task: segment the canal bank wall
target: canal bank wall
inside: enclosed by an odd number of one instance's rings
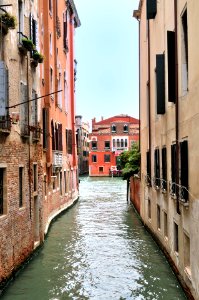
[[[138,214],[142,222],[146,229],[151,235],[161,250],[164,254],[172,269],[179,281],[189,300],[199,300],[199,298],[193,289],[191,285],[191,279],[187,277],[187,280],[185,280],[183,275],[185,275],[180,272],[180,270],[176,265],[172,257],[167,249],[168,247],[165,247],[164,243],[162,243],[162,240],[159,235],[159,231],[157,228],[157,231],[153,228],[151,222],[149,226],[148,221],[141,213],[141,209],[142,201],[140,192],[141,190],[141,180],[138,176],[134,176],[130,178],[130,200],[132,205]],[[164,239],[168,246],[168,238]]]
[[[8,275],[3,277],[4,276],[0,276],[0,296],[12,280],[14,280],[18,275],[20,271],[21,270],[25,267],[38,252],[41,247],[42,247],[45,240],[49,231],[51,225],[61,214],[66,212],[67,210],[71,208],[77,203],[79,198],[79,194],[77,190],[73,195],[73,198],[69,200],[65,203],[63,204],[55,210],[48,216],[42,236],[44,237],[41,240],[37,241],[32,240],[30,246],[28,250],[24,255],[19,258],[18,263],[17,262],[10,272],[8,269]]]

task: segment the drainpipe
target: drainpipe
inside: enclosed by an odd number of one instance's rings
[[[179,192],[178,188],[179,182],[179,104],[178,85],[178,37],[177,14],[177,1],[179,0],[174,0],[174,14],[175,34],[175,64],[176,62],[175,69],[175,116],[176,136],[176,180],[177,188],[176,192],[177,200],[176,209],[178,214],[179,213],[180,215],[179,202]]]
[[[31,199],[32,195],[31,194],[31,160],[30,162],[31,158],[30,141],[30,129],[29,125],[30,121],[29,116],[29,107],[30,103],[28,101],[28,114],[27,118],[28,122],[28,136],[29,134],[28,141],[28,171],[29,187],[29,196],[30,212],[29,210],[30,220],[32,216],[32,214],[31,209],[32,211]],[[29,57],[27,53],[27,96],[29,100]]]
[[[150,70],[151,63],[150,62],[150,24],[148,19],[148,37],[148,113],[149,131],[148,135],[149,141],[149,167],[150,183],[150,187],[151,185],[151,92],[150,85],[151,81]]]

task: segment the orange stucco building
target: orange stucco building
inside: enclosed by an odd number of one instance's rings
[[[42,108],[43,138],[43,154],[44,186],[44,227],[47,229],[52,214],[68,205],[68,202],[72,201],[78,197],[78,189],[77,154],[75,132],[75,97],[74,93],[75,85],[76,62],[74,56],[74,36],[75,28],[80,26],[80,22],[75,5],[73,0],[66,1],[64,0],[54,0],[46,1],[40,1],[40,49],[45,58],[44,63],[40,68],[41,74],[41,95],[49,95],[44,97],[41,104]]]
[[[90,141],[89,164],[89,176],[102,176],[119,175],[120,167],[119,156],[122,152],[131,148],[131,145],[139,140],[139,120],[134,118],[127,115],[118,115],[107,119],[103,119],[97,123],[95,117],[92,121],[92,132],[90,135]]]

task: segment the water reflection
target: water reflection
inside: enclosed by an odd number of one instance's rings
[[[162,299],[186,299],[183,292],[164,257],[152,239],[143,227],[132,208],[126,204],[126,183],[119,178],[85,178],[81,179],[80,190],[81,197],[78,204],[57,220],[52,226],[44,246],[39,255],[23,270],[18,278],[11,285],[3,299],[27,300],[38,299],[47,300],[88,299],[104,300],[115,299],[119,300],[130,299],[145,299],[149,300]]]

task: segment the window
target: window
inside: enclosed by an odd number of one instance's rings
[[[182,18],[182,88],[183,94],[186,94],[188,87],[188,37],[187,20],[187,9],[186,9],[183,14],[181,20]]]
[[[97,156],[96,155],[92,155],[92,162],[97,162]]]
[[[20,115],[21,131],[21,135],[24,136],[29,136],[28,118],[29,110],[29,103],[27,101],[28,97],[28,93],[27,84],[25,84],[21,82],[20,85],[21,101],[19,102],[26,102],[21,105],[20,104],[20,109],[21,117]]]
[[[30,15],[29,19],[30,17],[29,23],[30,21],[30,39],[31,39],[33,43],[36,47],[38,50],[38,39],[37,34],[38,36],[38,29],[37,22],[33,17],[31,13]]]
[[[168,225],[167,214],[168,213],[164,212],[164,237],[167,238],[168,236]]]
[[[102,172],[103,174],[103,167],[99,167],[99,172],[101,173]]]
[[[157,205],[157,227],[160,231],[161,227],[161,214],[160,207],[161,206]]]
[[[64,171],[64,192],[66,195],[67,191],[67,182],[66,175],[66,171]]]
[[[42,112],[43,116],[43,148],[46,149],[47,147],[47,142],[48,126],[48,110],[45,108],[43,108],[43,114]]]
[[[146,165],[147,179],[146,178],[147,182],[147,183],[151,184],[151,166],[150,153],[151,152],[147,151],[146,156]]]
[[[124,141],[125,140],[121,139],[121,148],[125,147],[124,146]]]
[[[51,15],[52,13],[52,0],[49,0],[49,11]]]
[[[117,146],[116,145],[115,139],[113,139],[113,147]]]
[[[124,133],[125,132],[128,132],[128,125],[125,124],[123,128]]]
[[[175,185],[176,181],[176,144],[172,144],[174,145],[171,145],[171,179],[172,183],[171,190],[172,194],[176,194],[176,183]]]
[[[126,138],[125,141],[125,147],[128,147],[128,142]]]
[[[6,106],[9,106],[8,99],[8,87],[9,89],[8,82],[8,70],[6,67],[5,63],[2,61],[0,61],[0,120],[5,120],[8,113],[8,111],[6,108]],[[1,127],[6,123],[2,122]]]
[[[167,52],[168,58],[167,57],[168,61],[168,101],[170,102],[174,102],[175,104],[175,84],[176,86],[175,77],[175,72],[176,65],[175,58],[175,32],[171,31],[167,31],[167,48],[168,54]]]
[[[19,34],[20,32],[23,33],[24,29],[24,2],[20,0],[18,2],[18,18],[19,30]],[[20,36],[20,43],[23,37],[22,34],[18,35]]]
[[[105,141],[105,149],[110,149],[110,141]]]
[[[44,195],[47,196],[47,177],[48,176],[44,175]]]
[[[104,162],[110,162],[110,155],[108,154],[104,154]]]
[[[156,90],[157,98],[156,96],[157,105],[156,110],[157,108],[157,114],[164,114],[165,112],[165,63],[164,54],[160,54],[162,55],[156,55],[156,86],[157,92]]]
[[[73,149],[72,144],[72,130],[70,129],[66,129],[66,150],[68,154],[72,154]]]
[[[116,125],[113,124],[111,127],[111,130],[114,134],[116,131]]]
[[[180,143],[180,164],[181,172],[180,180],[182,188],[181,189],[181,193],[180,197],[186,201],[188,200],[188,141],[186,140]]]
[[[50,55],[52,55],[53,51],[52,38],[52,33],[50,33]]]
[[[174,221],[174,251],[177,252],[179,251],[179,246],[178,231],[178,226]]]
[[[167,154],[166,150],[167,150],[165,146],[163,149],[162,147],[162,189],[167,190]]]
[[[53,70],[54,69],[50,68],[50,93],[53,93]],[[53,95],[51,95],[51,98],[53,98]]]
[[[36,100],[34,101],[32,101],[31,104],[31,110],[32,124],[33,126],[37,126],[38,124],[38,101]],[[36,99],[37,97],[37,95],[35,91],[33,89],[32,92],[32,99]]]
[[[120,148],[120,141],[121,140],[117,139],[117,148]]]
[[[155,149],[154,156],[154,169],[155,181],[155,185],[156,187],[160,187],[160,162],[159,153],[159,149]]]
[[[62,108],[62,94],[61,89],[62,91],[62,82],[61,73],[59,73],[58,86],[58,91],[60,91],[58,94],[58,106],[61,110]]]
[[[57,177],[55,173],[53,173],[52,180],[53,190],[56,190],[56,183]]]
[[[4,168],[0,168],[0,215],[2,215],[6,213],[6,195],[7,197],[6,192],[6,169]]]
[[[33,164],[33,188],[35,193],[37,191],[38,179],[38,173],[37,164]]]
[[[23,205],[23,187],[24,183],[23,180],[24,178],[23,173],[24,169],[23,167],[19,167],[19,207],[22,207]]]
[[[64,72],[64,96],[65,110],[67,113],[68,109],[68,93],[67,78],[67,74],[68,73]]]
[[[63,192],[62,189],[62,172],[60,172],[60,182],[59,180],[60,186],[60,194],[61,196]]]
[[[154,19],[156,15],[157,11],[157,0],[147,0],[146,5],[147,5],[146,10],[147,8],[147,20],[152,19]]]
[[[152,200],[148,199],[148,218],[151,219],[151,201]]]
[[[97,149],[97,141],[92,141],[91,147],[93,148],[91,149]]]
[[[190,264],[190,239],[187,234],[184,233],[184,263],[186,272],[190,275],[191,275]]]
[[[68,51],[68,42],[67,38],[68,34],[67,17],[67,10],[63,15],[63,34],[64,32],[63,37],[63,46],[66,51]]]

